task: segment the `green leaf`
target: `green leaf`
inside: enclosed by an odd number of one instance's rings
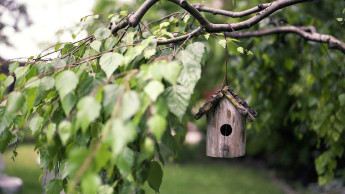
[[[125,174],[130,172],[132,167],[134,163],[135,156],[134,151],[127,147],[126,146],[116,158],[115,163],[119,169],[121,173],[121,174]]]
[[[16,76],[17,80],[18,79],[25,75],[28,71],[30,67],[30,65],[25,66],[16,68],[14,72]]]
[[[155,115],[151,117],[150,117],[147,123],[149,129],[154,135],[157,141],[160,141],[163,134],[165,130],[167,122],[166,122],[165,118],[159,115]]]
[[[145,49],[144,52],[144,56],[147,60],[148,59],[156,53],[156,49]]]
[[[68,116],[70,112],[76,103],[77,99],[77,98],[73,93],[69,93],[64,97],[63,97],[61,101],[62,107],[64,111],[66,116]]]
[[[106,74],[107,78],[109,79],[113,73],[118,67],[122,63],[123,59],[123,57],[121,54],[117,53],[106,53],[100,58],[100,62],[99,62],[102,69]]]
[[[95,36],[96,40],[102,40],[108,38],[111,34],[111,30],[110,30],[106,28],[100,28],[96,30],[93,35]]]
[[[112,14],[108,15],[108,18],[112,18],[114,15],[115,14]]]
[[[39,80],[38,77],[32,77],[32,78],[28,80],[25,86],[26,89],[38,88],[40,84],[41,80],[40,82],[40,78]]]
[[[108,185],[101,185],[98,189],[98,193],[103,194],[113,194],[114,192],[112,187]]]
[[[135,32],[128,32],[126,36],[126,44],[129,45],[133,45],[134,41]]]
[[[63,191],[63,181],[60,179],[55,179],[55,178],[50,180],[48,185],[46,187],[46,193],[49,194],[60,194],[61,191]]]
[[[205,39],[208,40],[210,35],[211,34],[208,33],[204,34]]]
[[[183,68],[179,76],[177,81],[182,85],[189,90],[190,93],[192,93],[196,84],[200,78],[201,76],[201,60],[203,56],[205,51],[205,47],[203,43],[197,42],[194,43],[187,46],[186,50],[182,51],[178,54],[181,59],[183,64]]]
[[[244,54],[244,50],[243,47],[237,47],[237,51],[241,53],[242,54]]]
[[[61,98],[65,97],[68,93],[75,89],[78,83],[78,78],[75,74],[74,72],[67,70],[65,71],[64,71],[57,76],[55,82],[55,86],[59,93]]]
[[[59,50],[60,46],[61,48],[62,43],[60,43],[55,46],[55,51]]]
[[[11,62],[9,65],[9,73],[12,74],[16,69],[17,68],[19,67],[19,62],[15,61],[17,62]]]
[[[55,59],[51,62],[50,66],[51,64],[51,67],[55,69],[56,68],[62,68],[66,66],[66,61],[63,59]]]
[[[26,89],[25,93],[27,105],[27,112],[31,112],[30,111],[34,105],[34,103],[35,103],[38,92],[38,87],[33,87],[35,88],[30,88]]]
[[[94,15],[93,18],[95,19],[99,18],[99,15]]]
[[[109,116],[111,113],[118,99],[120,94],[123,89],[122,86],[116,85],[117,84],[113,84],[111,85],[106,85],[104,88],[103,106],[106,116]]]
[[[2,81],[7,78],[7,76],[4,74],[0,74],[0,81]],[[8,76],[8,77],[12,77],[13,76]],[[1,66],[1,65],[0,64],[0,66]],[[13,82],[13,81],[12,80],[12,82]],[[1,84],[2,86],[2,83]]]
[[[74,49],[74,45],[72,44],[66,44],[62,50],[61,49],[61,54],[64,55],[71,53]]]
[[[91,122],[93,122],[99,115],[101,108],[101,107],[100,103],[93,98],[94,97],[87,96],[85,97],[84,97],[78,102],[77,107],[78,110],[77,115],[77,120],[80,125],[81,123],[82,130],[85,132]]]
[[[102,44],[101,41],[97,40],[93,41],[90,45],[91,48],[99,52],[100,52],[101,44]]]
[[[159,189],[161,185],[163,176],[163,172],[159,163],[155,161],[152,161],[150,166],[151,166],[148,177],[148,183],[150,187],[154,190],[159,193]]]
[[[137,134],[135,127],[132,123],[129,122],[125,123],[121,120],[117,119],[114,119],[112,123],[111,129],[109,134],[106,138],[106,142],[111,145],[113,154],[116,155],[120,153],[127,144],[135,139]],[[106,125],[109,124],[108,122]]]
[[[72,131],[72,124],[68,121],[65,120],[61,122],[58,127],[58,133],[60,138],[63,145],[67,145],[66,144],[71,135]]]
[[[35,134],[36,131],[41,128],[41,125],[44,120],[41,116],[36,116],[30,120],[29,125],[30,130],[31,128],[32,134]]]
[[[339,101],[341,106],[345,106],[345,93],[343,93],[339,95],[338,98]]]
[[[105,51],[110,49],[113,48],[117,41],[117,39],[113,36],[111,36],[105,40],[103,46],[102,50],[103,50]]]
[[[149,66],[148,73],[148,74],[145,78],[147,79],[152,78],[156,80],[161,81],[162,78],[165,72],[165,67],[164,69],[165,63],[163,62],[161,63],[154,63],[153,65]]]
[[[40,89],[45,90],[43,91],[49,90],[53,88],[55,84],[55,82],[54,78],[46,76],[41,79],[40,80]]]
[[[125,92],[122,98],[121,111],[121,118],[125,120],[131,118],[140,108],[140,100],[138,94],[134,91],[128,91],[130,92]]]
[[[170,24],[170,22],[164,22],[160,23],[160,29],[168,27]]]
[[[101,184],[101,180],[99,176],[97,174],[93,173],[88,173],[85,175],[83,175],[81,182],[82,193],[85,194],[93,194],[97,193],[98,188]]]
[[[67,173],[68,171],[68,176],[72,178],[76,175],[77,172],[80,168],[84,162],[87,157],[89,156],[90,152],[90,151],[84,148],[83,150],[82,148],[78,146],[76,147],[75,147],[71,150],[68,153],[67,162],[65,172]]]
[[[343,20],[343,18],[336,18],[337,21],[342,22]]]
[[[43,62],[45,61],[41,61],[37,63],[36,66],[37,67],[37,71],[39,74],[47,72],[53,69],[52,65],[50,64],[52,63]]]
[[[111,151],[109,150],[109,146],[102,144],[101,148],[98,151],[93,161],[93,165],[96,172],[100,172],[108,162],[112,155],[111,156]]]
[[[163,75],[164,79],[171,83],[172,85],[176,85],[176,83],[181,71],[181,65],[178,63],[174,61],[171,62],[165,65],[165,69],[164,71],[165,73]]]
[[[218,43],[224,48],[226,47],[227,41],[225,39],[221,39],[221,41],[220,39]]]
[[[148,96],[149,96],[152,101],[156,101],[157,97],[164,91],[164,86],[161,82],[154,80],[150,82],[145,86],[144,90],[145,92]]]
[[[6,107],[6,111],[11,114],[16,112],[22,108],[25,102],[25,98],[23,94],[19,92],[13,92],[11,93],[10,93],[8,98],[7,100]]]
[[[4,111],[2,112],[0,112],[0,134],[6,129],[11,126],[13,122],[13,118],[12,115],[11,115],[8,113]]]
[[[183,19],[184,23],[187,23],[191,16],[192,15],[187,14],[189,15],[186,15]]]
[[[55,143],[54,142],[53,140],[54,136],[54,135],[56,131],[56,124],[54,123],[50,123],[47,128],[46,134],[47,138],[48,145],[49,144]]]
[[[154,156],[155,148],[155,144],[153,140],[151,138],[147,137],[146,137],[144,141],[140,147],[141,149],[141,155],[139,156],[142,156],[144,160],[145,159],[151,160]]]
[[[4,76],[6,77],[5,80],[0,84],[2,85],[6,88],[7,87],[13,83],[14,81],[14,80],[13,76],[9,75],[8,77]],[[4,75],[3,73],[2,75]]]
[[[167,117],[169,112],[165,98],[159,98],[153,105],[152,109],[150,109],[153,115],[154,114],[158,114],[164,117]]]
[[[8,130],[3,132],[2,133],[0,136],[0,150],[2,154],[4,151],[10,143],[12,139],[18,139],[11,133],[12,132]]]
[[[165,131],[162,138],[162,143],[166,145],[173,153],[177,153],[176,152],[177,145],[175,139],[172,135],[170,130],[165,130]]]
[[[0,107],[0,134],[4,135],[2,133],[6,128],[10,127],[13,121],[13,118],[11,114],[7,113],[4,109],[4,107]]]
[[[175,115],[181,120],[187,108],[191,94],[185,87],[178,85],[176,86],[172,86],[166,89],[165,94],[167,100],[167,104],[170,111],[171,112]]]

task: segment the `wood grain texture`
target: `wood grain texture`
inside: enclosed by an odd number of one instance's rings
[[[219,105],[215,106],[207,112],[207,126],[206,155],[211,157],[226,158],[231,158],[243,156],[245,154],[246,136],[245,132],[246,120],[244,116],[238,112],[237,108],[226,98],[224,98],[219,101]],[[228,136],[223,136],[220,131],[221,126],[225,124],[229,124],[232,128],[232,133]]]

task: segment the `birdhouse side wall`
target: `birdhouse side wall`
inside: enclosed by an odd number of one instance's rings
[[[230,158],[242,156],[245,154],[246,136],[245,132],[246,122],[245,117],[239,113],[235,106],[227,99],[223,98],[218,104],[208,111],[207,116],[207,124],[206,155],[211,157]],[[228,136],[222,135],[220,128],[225,124],[229,124],[232,129],[232,133]]]

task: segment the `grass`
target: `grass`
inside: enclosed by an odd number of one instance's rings
[[[182,165],[170,164],[165,166],[164,169],[163,182],[160,191],[164,194],[230,194],[228,193],[235,194],[267,194],[284,193],[279,187],[271,182],[266,171],[259,170],[241,165],[235,165],[223,162],[215,161],[216,162],[200,163],[191,163]],[[24,183],[23,190],[23,194],[42,193],[41,187],[38,181],[41,170],[36,162],[38,155],[33,150],[33,145],[21,145],[17,147],[18,156],[13,163],[11,159],[12,154],[11,150],[6,151],[3,156],[6,166],[6,170],[5,171],[8,175],[22,178]],[[146,183],[145,188],[147,194],[155,193]]]
[[[243,166],[236,165],[231,167],[228,163],[220,162],[208,164],[197,164],[175,165],[168,165],[164,167],[163,182],[160,189],[161,193],[166,194],[225,194],[267,194],[284,193],[282,189],[272,183],[266,173],[262,171],[258,171],[252,168],[247,168]],[[146,193],[150,194],[155,192],[146,185]]]
[[[20,145],[17,149],[18,155],[13,162],[11,158],[13,154],[12,150],[4,151],[3,158],[5,162],[5,173],[10,176],[20,177],[23,181],[22,194],[31,194],[38,193],[36,194],[42,193],[41,187],[38,181],[40,176],[41,172],[40,168],[36,161],[39,156],[34,150],[34,145]]]

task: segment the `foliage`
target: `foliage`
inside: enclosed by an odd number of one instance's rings
[[[40,153],[40,165],[43,170],[42,174],[44,178],[45,169],[56,173],[56,177],[46,186],[47,193],[58,193],[64,189],[70,192],[77,190],[93,193],[95,192],[106,193],[113,190],[117,193],[142,192],[141,186],[147,181],[151,188],[158,192],[161,184],[163,175],[162,166],[164,162],[160,154],[160,143],[174,145],[175,138],[169,133],[165,133],[166,128],[185,128],[186,121],[183,117],[188,107],[195,85],[200,78],[202,60],[206,52],[203,42],[188,43],[185,49],[181,49],[174,59],[172,51],[164,50],[165,46],[157,46],[157,40],[165,39],[167,31],[162,34],[162,24],[151,35],[145,37],[135,29],[126,31],[123,39],[112,35],[107,28],[98,28],[90,37],[72,44],[61,45],[55,49],[59,56],[53,60],[41,60],[41,55],[34,61],[29,59],[25,67],[19,67],[16,62],[10,63],[10,75],[1,74],[1,98],[2,104],[0,108],[1,136],[1,150],[24,138],[26,131],[30,131],[36,138],[36,148]],[[6,95],[5,90],[11,83],[15,84],[14,91]],[[177,137],[186,133],[181,132],[174,135]],[[172,120],[177,120],[173,123],[168,123]]]

